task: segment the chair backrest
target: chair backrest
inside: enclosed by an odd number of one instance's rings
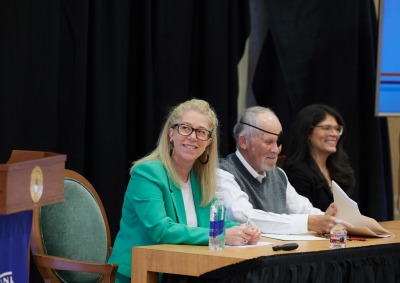
[[[93,263],[106,264],[111,251],[111,241],[108,220],[102,203],[98,195],[92,185],[82,176],[76,172],[66,169],[65,174],[64,185],[65,201],[60,203],[50,205],[39,208],[33,210],[32,234],[31,247],[33,254],[37,253]],[[79,272],[64,270],[51,270],[38,266],[39,271],[44,279],[50,278],[51,282],[98,282],[101,277],[99,274],[84,272]]]

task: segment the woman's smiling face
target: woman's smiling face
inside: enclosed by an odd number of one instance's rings
[[[327,115],[326,118],[314,126],[309,137],[310,145],[310,151],[312,156],[325,155],[330,155],[336,152],[336,146],[340,138],[340,134],[338,130],[339,126],[335,118],[331,115]]]
[[[197,138],[196,134],[196,130],[202,130],[211,131],[209,124],[210,124],[209,118],[205,115],[198,112],[194,110],[189,110],[184,112],[178,124],[184,124],[189,127],[196,129],[191,134],[187,135],[183,135],[178,132],[178,126],[171,128],[169,132],[169,136],[173,143],[173,148],[172,157],[176,163],[180,164],[181,163],[187,164],[189,163],[194,164],[195,160],[203,154],[207,146],[212,142],[212,138],[205,141]]]

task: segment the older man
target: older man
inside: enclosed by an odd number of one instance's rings
[[[260,228],[263,233],[290,234],[297,234],[312,231],[319,233],[328,233],[335,223],[336,208],[332,203],[325,213],[318,209],[313,207],[308,199],[298,194],[288,180],[286,175],[282,169],[276,166],[277,159],[281,150],[282,128],[280,121],[271,109],[258,106],[245,109],[235,126],[233,131],[236,142],[237,151],[220,160],[220,169],[218,169],[219,180],[218,189],[223,192],[228,215],[233,220],[243,223],[251,220]],[[345,222],[346,227],[351,225]]]

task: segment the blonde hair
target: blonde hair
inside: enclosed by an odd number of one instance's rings
[[[195,162],[192,169],[201,186],[202,196],[201,206],[205,206],[212,200],[217,189],[216,171],[219,165],[218,160],[219,156],[218,149],[218,119],[212,107],[206,101],[194,98],[176,106],[171,109],[164,124],[155,149],[150,153],[141,159],[134,161],[130,170],[131,174],[135,166],[150,160],[160,160],[165,167],[169,175],[176,186],[180,188],[183,184],[179,177],[172,160],[171,155],[172,148],[169,138],[169,130],[174,124],[179,123],[183,113],[189,110],[193,110],[205,115],[209,118],[209,128],[212,133],[211,134],[212,141],[207,147],[205,151]],[[202,164],[199,160],[205,160],[207,156],[208,153],[208,161],[206,164]]]

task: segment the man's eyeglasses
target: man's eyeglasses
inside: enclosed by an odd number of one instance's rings
[[[317,127],[322,129],[325,133],[334,133],[334,132],[339,135],[342,135],[344,130],[344,127],[341,125],[336,126],[330,125],[318,125],[310,127],[313,128],[317,128]]]
[[[271,132],[265,130],[255,126],[247,123],[240,120],[239,122],[242,124],[252,127],[266,133],[273,135],[278,136],[278,138],[276,142],[278,147],[282,144],[283,138],[283,133],[282,131],[278,134]]]
[[[201,140],[206,141],[211,137],[212,132],[205,129],[197,129],[190,126],[186,124],[176,124],[172,125],[172,129],[173,128],[177,127],[177,132],[183,136],[187,136],[191,135],[193,131],[194,131],[197,138]]]

